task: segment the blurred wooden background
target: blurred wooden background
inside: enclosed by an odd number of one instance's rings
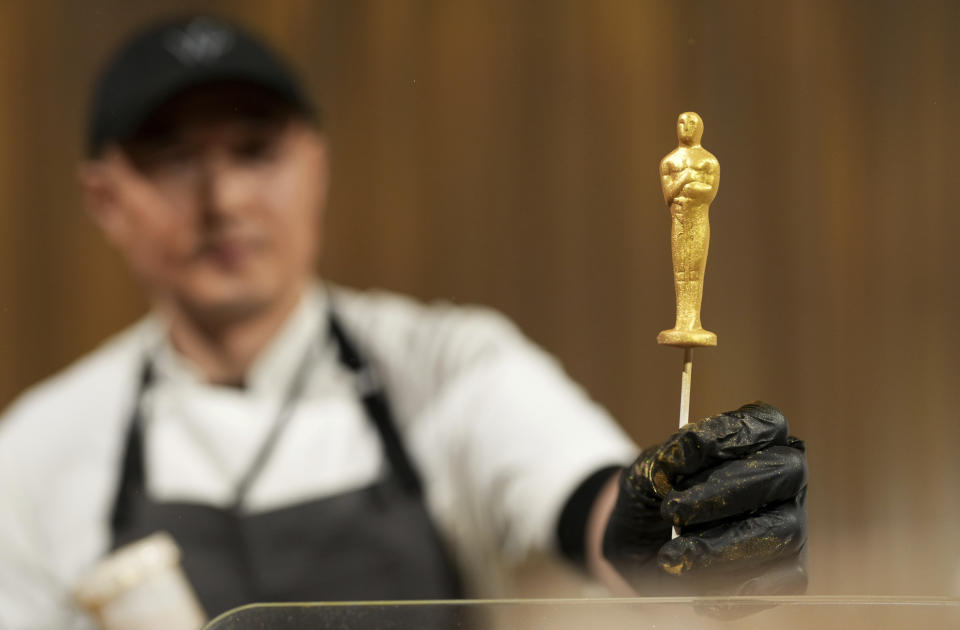
[[[135,286],[80,210],[73,172],[80,156],[88,87],[99,64],[124,35],[144,21],[182,11],[209,10],[247,24],[290,57],[324,108],[336,162],[322,273],[339,282],[497,306],[555,355],[643,444],[661,439],[675,426],[681,354],[655,344],[655,334],[674,320],[667,216],[656,177],[658,160],[676,145],[674,117],[692,108],[706,119],[704,145],[720,158],[724,176],[711,214],[713,231],[703,321],[719,334],[720,346],[695,355],[693,414],[699,417],[759,397],[783,407],[809,448],[812,594],[956,594],[960,551],[960,399],[956,362],[960,353],[956,156],[960,132],[960,2],[823,0],[708,2],[451,0],[158,2],[102,0],[12,0],[0,4],[0,405],[6,405],[18,391],[71,361],[143,311]]]

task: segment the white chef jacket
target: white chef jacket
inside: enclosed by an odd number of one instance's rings
[[[253,514],[364,487],[389,473],[378,435],[360,404],[354,376],[341,366],[327,328],[326,309],[334,307],[346,331],[383,382],[404,441],[424,481],[427,507],[462,568],[475,574],[490,570],[490,558],[520,559],[529,552],[554,548],[559,513],[576,486],[602,467],[630,463],[638,449],[612,419],[566,376],[557,362],[522,336],[503,316],[483,308],[421,303],[396,294],[315,287],[307,291],[293,314],[251,368],[244,389],[210,385],[168,343],[159,320],[150,315],[54,377],[28,390],[5,412],[0,423],[0,625],[1,629],[88,627],[70,599],[73,586],[109,549],[111,534],[109,521],[118,485],[123,447],[144,357],[154,357],[156,381],[142,400],[147,493],[156,501],[192,501],[227,507],[271,426],[300,361],[311,352],[305,389],[270,458],[249,490],[242,508]]]

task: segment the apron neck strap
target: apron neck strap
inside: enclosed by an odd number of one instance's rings
[[[363,408],[377,430],[388,461],[401,486],[413,496],[422,497],[422,482],[400,436],[384,389],[367,361],[346,333],[332,309],[328,309],[328,332],[336,344],[340,363],[354,375]],[[153,361],[149,357],[143,362],[128,426],[128,431],[123,456],[120,483],[111,518],[112,531],[116,532],[125,526],[135,496],[145,492],[145,482],[141,402],[143,397],[155,380]],[[273,447],[292,414],[296,402],[301,397],[310,361],[306,356],[296,375],[276,421],[253,464],[238,486],[234,508],[236,508],[268,459]]]

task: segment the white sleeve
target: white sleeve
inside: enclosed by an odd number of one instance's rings
[[[129,367],[136,359],[138,331],[131,328],[60,373],[24,392],[0,417],[0,630],[54,630],[92,628],[92,621],[72,600],[73,583],[102,555],[107,537],[104,516],[115,485],[114,459],[124,420],[121,410],[126,407],[135,374]]]
[[[427,482],[429,498],[446,530],[462,529],[463,521],[469,519],[469,529],[485,533],[507,558],[521,557],[530,551],[555,549],[557,524],[564,503],[589,475],[608,465],[628,465],[639,453],[636,446],[610,416],[564,373],[559,363],[524,337],[505,317],[487,309],[437,305],[426,307],[401,298],[380,296],[350,314],[386,380],[388,393],[406,427],[410,448]]]
[[[35,509],[36,497],[30,496],[37,490],[30,485],[32,474],[16,464],[19,457],[28,456],[29,452],[13,452],[15,440],[5,439],[10,431],[0,431],[0,627],[4,630],[53,630],[90,628],[89,621],[74,606],[71,599],[69,587],[64,584],[55,567],[48,565],[48,553],[41,534],[43,528]],[[0,418],[0,430],[13,428],[4,425],[13,421]]]
[[[470,495],[474,514],[486,521],[485,527],[491,528],[497,544],[508,558],[519,558],[531,551],[554,549],[560,511],[575,489],[593,473],[610,465],[629,465],[639,450],[604,410],[590,400],[548,356],[528,348],[519,348],[499,353],[460,375],[443,393],[424,421],[446,424],[443,441],[433,441],[434,446],[445,444],[445,466],[458,481],[459,490]]]

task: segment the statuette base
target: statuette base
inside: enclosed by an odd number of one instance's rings
[[[708,347],[717,345],[717,335],[714,333],[701,328],[687,330],[674,328],[662,331],[658,334],[657,339],[658,344],[679,347]]]

